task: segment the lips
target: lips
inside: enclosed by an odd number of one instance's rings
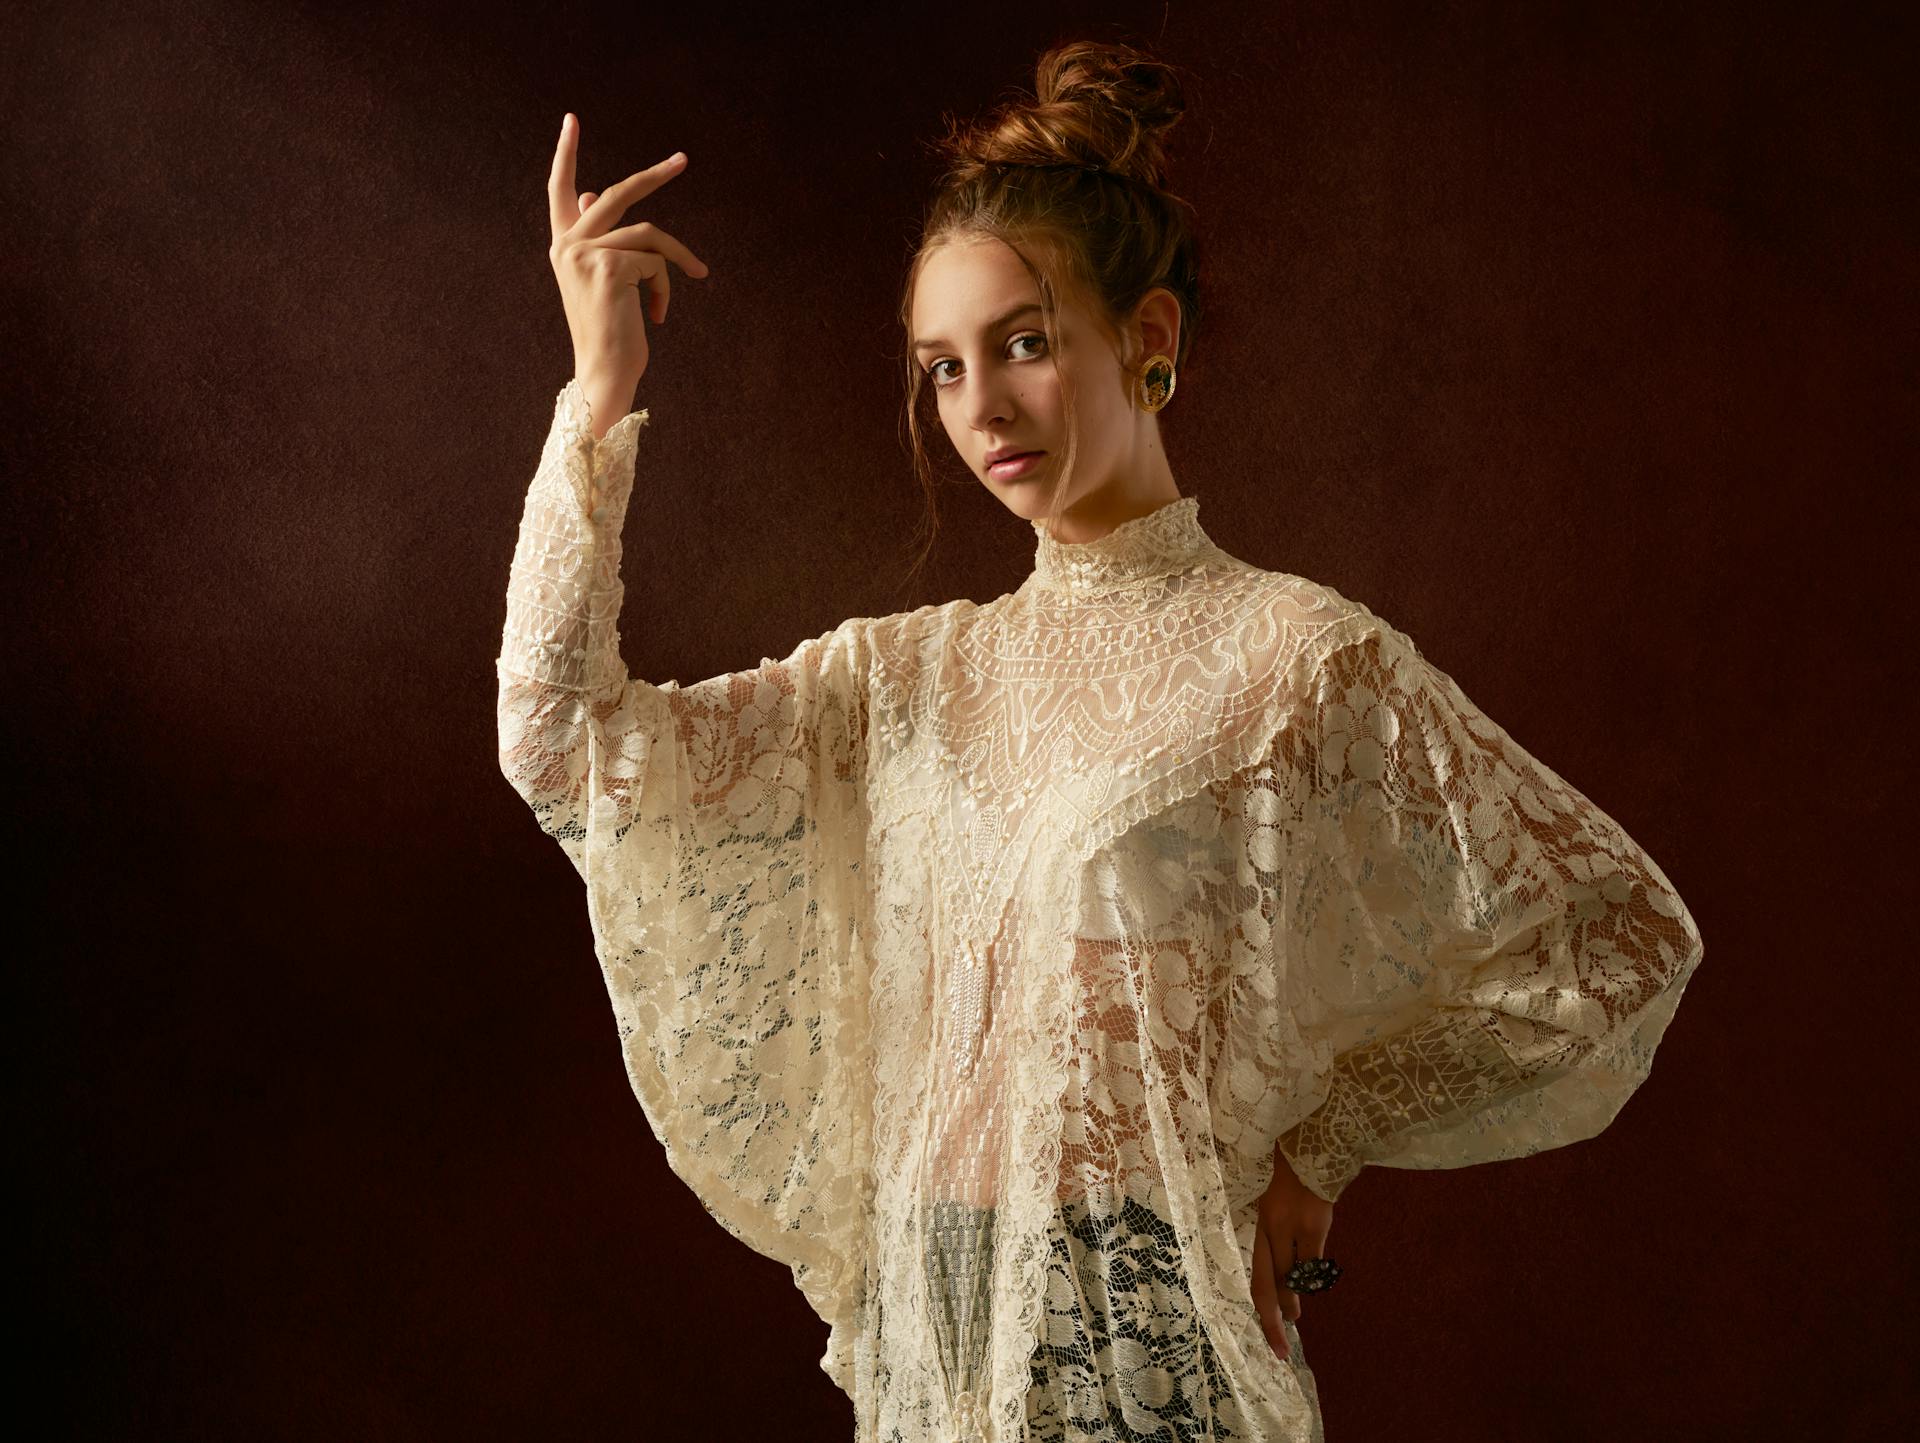
[[[1016,483],[1039,472],[1046,453],[1039,451],[1029,451],[1009,455],[1006,459],[993,462],[988,467],[989,479],[1006,484]]]
[[[1011,451],[994,455],[988,458],[988,463],[990,467],[1009,461],[1017,460],[1022,457],[1043,454],[1038,451],[1027,450],[1029,451]]]

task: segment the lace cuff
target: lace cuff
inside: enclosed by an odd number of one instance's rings
[[[617,626],[624,588],[620,573],[622,525],[632,489],[637,433],[651,418],[647,410],[628,413],[595,442],[588,403],[576,378],[570,378],[558,395],[552,424],[527,495],[509,578],[506,620],[498,669],[545,685],[594,692],[624,680]]]
[[[1277,1146],[1303,1184],[1321,1198],[1333,1203],[1382,1142],[1463,1118],[1497,1100],[1527,1090],[1532,1082],[1485,1026],[1483,1015],[1451,1008],[1435,1013],[1414,1027],[1346,1052],[1334,1061],[1327,1100],[1280,1137]]]

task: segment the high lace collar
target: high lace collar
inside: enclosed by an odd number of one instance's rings
[[[1123,589],[1187,569],[1214,545],[1197,520],[1198,496],[1186,495],[1144,515],[1127,520],[1099,538],[1079,543],[1060,542],[1048,533],[1042,520],[1031,521],[1037,539],[1031,583],[1036,587],[1066,597],[1080,599]]]

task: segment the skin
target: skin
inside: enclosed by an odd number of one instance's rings
[[[686,170],[688,158],[682,151],[609,187],[604,193],[574,191],[580,126],[571,111],[564,118],[546,188],[552,237],[548,255],[556,276],[574,346],[576,375],[591,410],[596,441],[629,411],[650,357],[645,321],[661,325],[667,318],[671,292],[669,262],[698,279],[710,275],[709,267],[676,238],[648,221],[614,228],[628,209]]]
[[[1011,248],[996,238],[965,238],[930,250],[915,288],[911,311],[916,360],[935,389],[940,419],[956,451],[991,493],[1015,514],[1031,522],[1047,516],[1065,448],[1064,390],[1071,387],[1082,439],[1070,488],[1052,535],[1069,544],[1096,539],[1126,520],[1147,514],[1180,497],[1160,438],[1159,415],[1136,404],[1140,362],[1157,353],[1176,355],[1180,317],[1177,299],[1165,288],[1149,290],[1122,325],[1122,348],[1117,351],[1080,296],[1062,295],[1056,320],[1061,354],[1050,355],[1038,309],[993,327],[992,322],[1021,304],[1040,305],[1039,288]],[[1263,1332],[1277,1357],[1291,1355],[1282,1320],[1298,1324],[1303,1302],[1283,1281],[1296,1259],[1324,1256],[1334,1207],[1306,1188],[1276,1147],[1273,1181],[1258,1201],[1250,1289]],[[1001,481],[988,474],[986,454],[1005,445],[1049,453],[1044,464],[1017,480]]]

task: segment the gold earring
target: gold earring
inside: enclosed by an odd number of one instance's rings
[[[1150,412],[1156,412],[1163,408],[1174,392],[1176,381],[1175,367],[1172,358],[1163,353],[1156,353],[1145,362],[1140,373],[1140,387],[1142,408]]]

